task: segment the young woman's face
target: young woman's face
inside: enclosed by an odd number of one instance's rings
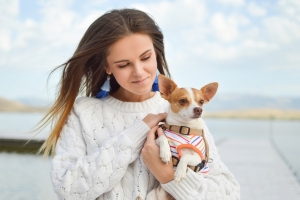
[[[133,99],[137,96],[146,96],[151,94],[151,89],[156,75],[157,65],[156,56],[152,40],[148,35],[136,33],[125,37],[110,46],[108,55],[107,59],[108,65],[105,71],[109,74],[113,74],[116,80],[120,86],[118,93],[129,98]]]

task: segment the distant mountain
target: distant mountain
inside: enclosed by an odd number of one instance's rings
[[[210,102],[204,106],[205,111],[211,112],[218,111],[234,110],[249,109],[266,108],[270,109],[289,110],[300,110],[300,97],[296,98],[279,97],[277,98],[273,97],[261,96],[257,95],[237,94],[233,95],[229,94],[221,94],[217,93],[215,97]],[[43,99],[30,98],[26,97],[27,98],[19,98],[15,100],[28,106],[39,107],[47,107],[51,102]]]
[[[15,100],[19,102],[20,102],[28,106],[39,107],[45,107],[49,105],[50,103],[50,102],[44,99],[31,98],[27,97],[22,97],[24,98],[19,98]]]
[[[266,109],[289,110],[300,110],[300,97],[296,98],[278,97],[279,98],[273,97],[262,96],[256,95],[238,95],[220,94],[216,94],[216,95],[211,101],[211,102],[205,105],[204,109],[208,112],[222,111],[235,110],[256,109],[261,108]]]
[[[217,94],[208,104],[204,105],[204,117],[211,118],[235,118],[268,119],[287,119],[300,120],[300,98],[296,98],[278,97],[279,98],[254,95],[235,95],[221,94]]]
[[[0,98],[0,111],[3,112],[45,112],[47,109],[44,107],[39,107],[29,106],[24,104],[17,101],[8,100],[3,98]]]
[[[204,106],[204,117],[231,118],[244,118],[267,119],[295,119],[300,120],[300,98],[280,98],[270,97],[255,95],[239,95],[217,94],[210,102]],[[50,104],[47,101],[38,99],[26,98],[18,99],[21,101],[11,101],[6,99],[0,98],[0,111],[15,112],[42,112],[46,111],[45,107]]]

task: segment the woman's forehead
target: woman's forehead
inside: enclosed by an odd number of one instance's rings
[[[118,59],[128,59],[128,57],[130,57],[134,56],[134,57],[138,56],[138,57],[148,50],[153,48],[153,43],[151,39],[147,34],[136,33],[124,37],[113,44],[109,47],[108,52],[108,60],[109,58]]]

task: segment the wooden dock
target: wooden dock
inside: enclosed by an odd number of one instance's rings
[[[300,185],[299,181],[291,169],[277,151],[270,140],[266,139],[251,139],[223,138],[215,141],[218,148],[222,160],[234,175],[240,184],[241,188],[241,200],[247,200],[300,200]]]
[[[300,183],[293,172],[288,165],[273,146],[271,141],[267,139],[252,139],[246,138],[242,139],[236,138],[215,138],[218,149],[222,160],[234,175],[240,184],[241,188],[241,200],[300,200]],[[34,153],[36,152],[43,142],[43,140],[37,140],[29,142],[26,146],[23,145],[29,140],[25,139],[16,139],[0,138],[0,151]]]
[[[43,144],[44,140],[31,140],[25,139],[7,138],[0,138],[0,152],[9,152],[28,153],[36,153],[42,144]]]
[[[0,152],[8,152],[29,153],[36,153],[47,137],[48,133],[47,131],[43,131],[45,132],[37,133],[28,132],[20,133],[0,133]]]

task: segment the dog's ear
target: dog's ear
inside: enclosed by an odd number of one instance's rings
[[[166,77],[166,76],[159,74],[158,76],[158,80],[159,90],[161,94],[161,95],[164,99],[168,100],[169,95],[174,91],[177,87],[176,83],[169,78]]]
[[[206,103],[210,101],[214,96],[216,94],[218,87],[218,83],[216,82],[212,82],[214,83],[210,83],[206,85],[200,89],[202,92],[204,100],[204,103]]]

